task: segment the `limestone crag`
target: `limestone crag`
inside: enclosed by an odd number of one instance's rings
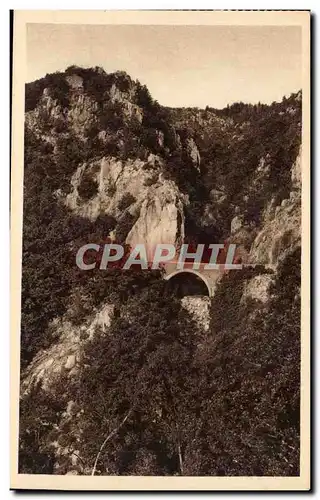
[[[114,310],[113,304],[104,304],[100,309],[88,316],[86,321],[78,327],[68,319],[69,310],[64,317],[54,320],[50,326],[55,331],[58,342],[54,343],[47,349],[42,351],[36,356],[23,374],[22,378],[21,391],[22,394],[28,393],[34,386],[40,383],[43,389],[48,390],[55,380],[65,374],[71,377],[75,376],[79,373],[79,369],[81,362],[81,350],[86,342],[90,340],[96,332],[98,327],[104,333],[110,325]]]
[[[284,258],[287,253],[292,251],[300,244],[301,238],[301,151],[292,167],[292,172],[291,177],[292,183],[292,187],[289,198],[283,200],[280,205],[275,206],[274,199],[271,199],[264,213],[262,228],[256,237],[252,245],[250,253],[250,262],[256,264],[264,264],[272,267],[276,267],[280,260]]]
[[[136,217],[136,221],[130,231],[126,240],[131,246],[142,243],[150,248],[159,243],[167,243],[179,246],[184,240],[184,205],[188,203],[188,198],[181,193],[174,182],[164,178],[160,170],[161,166],[160,160],[151,155],[146,163],[140,160],[129,160],[123,162],[114,158],[105,157],[88,165],[84,164],[78,167],[71,180],[71,191],[66,197],[64,202],[75,214],[95,220],[99,214],[105,213],[120,218],[125,210]],[[92,177],[97,182],[97,194],[87,201],[83,200],[79,194],[78,189],[84,174]],[[121,204],[123,197],[131,194],[131,202],[124,209]]]

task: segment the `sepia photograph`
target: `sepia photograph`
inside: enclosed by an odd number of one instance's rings
[[[308,490],[310,486],[309,302],[310,78],[310,12],[304,11],[14,11],[13,32],[12,184],[11,221],[11,485],[12,489],[121,490]]]

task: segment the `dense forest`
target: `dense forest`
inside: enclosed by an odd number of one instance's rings
[[[151,154],[160,164],[150,173],[144,189],[152,189],[157,181],[159,168],[163,179],[173,183],[186,201],[184,208],[185,242],[212,243],[228,240],[232,221],[240,214],[248,236],[246,244],[248,253],[256,236],[266,227],[265,214],[272,200],[274,207],[283,207],[293,192],[292,167],[300,150],[301,94],[294,94],[272,105],[235,103],[224,109],[165,108],[152,98],[147,88],[122,72],[107,74],[100,68],[86,69],[72,66],[63,73],[52,74],[26,85],[26,103],[21,344],[21,384],[37,360],[61,341],[56,324],[64,318],[82,333],[79,370],[73,378],[63,371],[50,380],[50,390],[39,381],[20,394],[20,473],[50,474],[151,475],[275,476],[299,474],[300,392],[300,246],[282,239],[282,253],[276,267],[262,264],[223,274],[210,301],[210,327],[204,330],[165,281],[161,271],[108,269],[82,272],[75,264],[76,250],[88,241],[102,245],[114,230],[118,242],[123,243],[140,215],[131,209],[138,202],[133,194],[124,192],[114,212],[101,211],[96,218],[84,217],[63,202],[72,192],[73,175],[82,164],[85,168],[77,193],[84,207],[98,196],[99,184],[87,166],[106,158],[116,158],[124,167],[137,161],[149,168],[147,161]],[[106,303],[114,305],[114,312],[107,330],[96,327],[93,335],[86,334],[88,319]],[[256,277],[272,276],[267,302],[245,296],[247,284]],[[189,151],[197,148],[202,163],[197,165]],[[116,188],[109,185],[107,195],[112,200]],[[81,122],[78,102],[82,103],[85,115]],[[210,209],[210,224],[205,220]]]

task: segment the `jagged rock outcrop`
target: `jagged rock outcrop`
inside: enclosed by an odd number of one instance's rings
[[[178,249],[184,241],[184,203],[185,199],[172,181],[165,180],[161,183],[161,176],[159,185],[149,190],[141,204],[138,218],[127,237],[126,242],[133,247],[135,244],[144,243],[147,249],[151,251],[157,243],[174,244]]]
[[[193,166],[198,169],[199,173],[200,171],[200,166],[201,160],[199,151],[197,146],[193,138],[188,138],[186,142],[186,146],[187,152],[191,159]]]
[[[34,359],[23,374],[21,388],[21,394],[27,394],[35,385],[40,384],[44,390],[49,390],[51,385],[63,374],[73,377],[78,375],[81,362],[81,350],[88,341],[94,336],[95,332],[99,329],[104,332],[109,328],[114,312],[114,305],[110,304],[104,304],[100,309],[89,315],[84,323],[78,326],[68,319],[68,315],[74,313],[69,310],[64,317],[54,320],[50,326],[55,332],[56,336],[59,340],[47,349],[40,352]]]
[[[124,210],[137,218],[125,240],[132,246],[142,243],[151,249],[158,243],[174,244],[180,246],[184,239],[184,205],[188,203],[188,198],[181,193],[174,182],[163,178],[161,171],[161,159],[150,155],[148,161],[134,160],[120,161],[114,158],[106,157],[89,165],[85,164],[79,167],[72,177],[71,182],[72,189],[65,199],[66,205],[77,214],[95,220],[102,212],[119,218],[123,216]],[[81,183],[83,175],[89,175],[97,184],[97,194],[87,201],[83,200],[79,194],[78,189]],[[132,196],[130,203],[124,209],[121,204],[123,197],[128,194]]]
[[[241,299],[241,303],[245,303],[250,299],[257,300],[264,304],[268,302],[270,296],[269,292],[271,284],[274,279],[273,275],[269,274],[264,274],[262,275],[258,275],[249,280],[245,283],[243,294]]]
[[[210,312],[211,298],[204,296],[186,296],[182,298],[181,303],[183,307],[191,316],[195,321],[201,330],[208,331],[210,323]]]
[[[300,244],[301,238],[301,150],[292,167],[291,176],[292,186],[289,198],[284,199],[281,203],[281,205],[275,206],[274,199],[271,199],[264,213],[262,229],[256,237],[252,245],[250,253],[250,262],[256,264],[264,264],[271,267],[276,267],[280,260],[283,259],[288,252],[292,252]]]
[[[232,219],[231,223],[231,227],[230,229],[231,235],[232,235],[236,233],[242,228],[243,224],[243,217],[238,215],[237,215]]]

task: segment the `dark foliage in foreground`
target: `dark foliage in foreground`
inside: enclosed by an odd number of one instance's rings
[[[200,335],[195,324],[181,308],[179,301],[175,296],[167,295],[162,281],[145,282],[127,302],[125,316],[114,320],[109,333],[100,333],[84,349],[80,379],[73,385],[65,386],[62,401],[76,401],[75,416],[59,428],[58,439],[71,450],[76,450],[81,458],[79,473],[91,474],[100,446],[113,430],[118,429],[101,451],[95,474],[151,475],[299,475],[299,414],[300,316],[299,277],[300,253],[296,252],[284,261],[272,289],[274,297],[261,315],[261,303],[252,301],[245,304],[239,303],[244,282],[256,272],[248,270],[226,274],[212,303],[212,323],[209,333]],[[23,428],[28,427],[28,439],[21,437],[23,452],[20,456],[20,467],[23,472],[33,469],[34,473],[52,467],[51,458],[52,422],[49,427],[43,423],[53,404],[59,404],[55,398],[45,406],[40,392],[31,395],[20,411]],[[55,466],[55,473],[65,473],[70,466],[68,461],[58,461]],[[229,321],[222,322],[227,307]],[[233,298],[232,306],[228,305],[231,293]],[[35,438],[37,428],[41,438]]]
[[[204,439],[197,452],[202,464],[199,473],[209,473],[213,468],[218,475],[299,475],[300,390],[300,251],[298,250],[281,264],[280,270],[272,289],[272,298],[266,310],[261,311],[261,303],[250,301],[246,304],[240,304],[238,292],[244,285],[242,271],[229,274],[213,301],[212,312],[211,340],[207,341],[201,357],[200,391],[207,396],[202,413],[201,431]],[[203,453],[202,446],[206,447],[208,453]]]

